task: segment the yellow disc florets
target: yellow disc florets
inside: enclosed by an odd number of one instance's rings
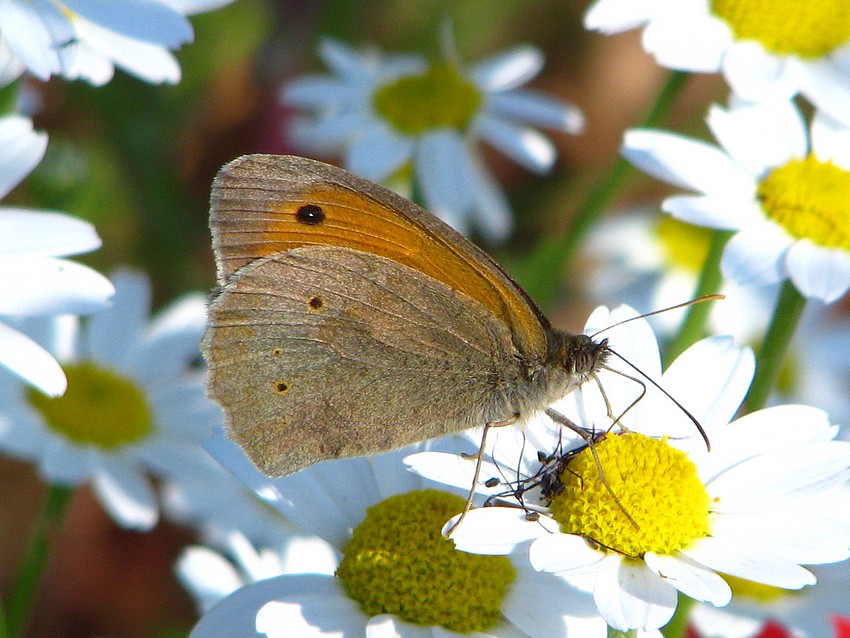
[[[446,128],[462,131],[466,129],[481,107],[483,96],[477,87],[461,75],[456,67],[446,64],[435,64],[422,74],[404,76],[379,88],[373,96],[373,107],[397,132],[414,136],[433,129]]]
[[[463,509],[464,501],[460,497],[435,490],[423,490],[394,496],[369,508],[365,519],[355,530],[343,551],[344,556],[336,573],[350,595],[369,616],[388,613],[415,624],[442,627],[460,633],[483,631],[497,622],[500,617],[502,601],[516,573],[507,557],[475,555],[455,550],[454,542],[441,536],[441,530],[446,521]]]
[[[46,424],[52,430],[78,444],[87,444],[110,450],[142,440],[152,432],[154,426],[153,417],[145,395],[136,382],[90,362],[78,364],[67,364],[64,368],[68,381],[68,389],[62,397],[49,398],[35,390],[28,390],[28,398],[31,405],[42,414]]]
[[[712,13],[724,20],[738,39],[759,41],[769,52],[784,55],[795,55],[801,58],[815,58],[827,55],[850,40],[850,12],[845,0],[711,0]]]
[[[781,226],[792,236],[798,239],[807,239],[823,247],[850,250],[850,173],[830,162],[822,162],[815,155],[811,154],[804,158],[792,160],[770,172],[758,186],[757,195],[767,216]]]
[[[671,554],[709,533],[709,497],[696,471],[696,467],[684,453],[668,445],[666,441],[630,433],[621,435],[610,435],[595,445],[604,473],[604,484],[590,449],[585,449],[571,461],[560,477],[565,489],[554,498],[549,507],[564,533],[582,535],[603,547],[631,557],[640,558],[647,552]]]

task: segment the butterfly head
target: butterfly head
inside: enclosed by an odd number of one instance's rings
[[[599,370],[604,367],[610,353],[607,339],[595,340],[590,336],[583,334],[555,333],[550,340],[550,345],[547,364],[560,369],[567,374],[576,385],[580,385],[593,376]]]

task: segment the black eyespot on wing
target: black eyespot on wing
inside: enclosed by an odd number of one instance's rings
[[[325,304],[324,299],[320,296],[314,296],[309,299],[308,304],[311,309],[315,310],[319,310],[323,308]]]
[[[275,391],[279,394],[283,394],[289,391],[290,387],[285,381],[279,380],[274,383],[274,387]]]
[[[321,207],[313,204],[307,204],[300,207],[296,213],[296,219],[301,223],[307,225],[320,225],[325,219],[325,214]]]

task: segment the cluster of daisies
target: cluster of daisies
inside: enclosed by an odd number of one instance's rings
[[[729,302],[715,305],[708,327],[713,336],[692,343],[664,369],[657,333],[667,336],[681,318],[671,312],[652,328],[630,305],[592,313],[585,333],[603,333],[618,356],[590,382],[550,407],[590,432],[590,443],[544,416],[490,432],[475,485],[480,428],[383,454],[322,463],[286,478],[268,479],[222,434],[220,410],[206,398],[198,344],[206,324],[204,294],[179,299],[150,319],[150,285],[141,274],[119,270],[108,278],[67,258],[97,249],[101,242],[91,225],[60,212],[0,207],[0,253],[7,275],[0,284],[0,448],[33,463],[50,485],[90,485],[106,512],[121,526],[149,531],[163,515],[196,527],[200,544],[185,549],[175,568],[202,615],[191,636],[453,636],[554,638],[567,636],[658,635],[687,597],[687,621],[698,636],[755,636],[771,621],[802,635],[828,635],[832,617],[850,616],[845,593],[850,577],[850,443],[838,425],[850,417],[846,380],[850,372],[849,325],[825,318],[827,307],[850,289],[850,23],[844,3],[738,0],[596,0],[585,15],[586,28],[607,33],[642,27],[644,47],[666,68],[695,73],[723,73],[731,89],[727,104],[711,106],[705,119],[717,145],[659,130],[627,130],[621,154],[638,168],[685,191],[661,202],[665,217],[638,210],[605,223],[586,245],[600,266],[589,290],[626,300],[644,312],[688,298],[720,229],[719,269]],[[442,60],[359,50],[325,39],[318,52],[332,73],[300,77],[282,88],[281,100],[299,111],[286,134],[306,154],[339,155],[349,170],[409,194],[457,228],[500,240],[512,230],[509,201],[484,161],[484,144],[531,170],[545,173],[556,162],[555,146],[536,127],[578,135],[585,122],[578,108],[524,87],[543,67],[543,55],[526,45],[475,64],[462,63],[448,43]],[[108,83],[116,66],[150,82],[178,82],[181,73],[171,51],[193,38],[186,15],[227,4],[228,0],[115,0],[114,7],[82,0],[50,2],[0,1],[0,80],[5,86],[24,74]],[[771,407],[751,410],[744,403],[758,365],[750,346],[763,336],[780,285],[817,304],[798,328],[809,339],[794,361],[793,383],[774,392]],[[0,118],[0,195],[5,195],[40,162],[48,141],[23,114]],[[474,507],[457,524],[471,487]]]

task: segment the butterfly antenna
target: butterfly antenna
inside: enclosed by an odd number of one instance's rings
[[[658,383],[624,357],[609,347],[608,351],[617,357],[634,370],[660,391],[678,407],[691,421],[699,432],[706,445],[707,451],[711,451],[710,441],[704,429],[697,418],[675,398],[669,393]]]
[[[678,304],[661,309],[653,311],[633,317],[628,318],[608,326],[589,336],[594,339],[599,335],[604,332],[635,320],[642,319],[699,303],[709,301],[725,299],[725,295],[719,294],[713,294],[700,297]]]

